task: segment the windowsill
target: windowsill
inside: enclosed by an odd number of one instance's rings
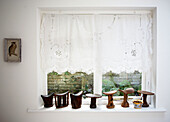
[[[124,108],[119,105],[115,105],[115,108],[113,109],[108,109],[107,110],[106,105],[97,105],[97,108],[93,109],[90,108],[89,105],[82,105],[80,109],[72,109],[71,105],[68,105],[70,106],[64,108],[56,109],[55,104],[53,107],[49,108],[45,108],[42,106],[41,108],[37,109],[28,109],[28,112],[104,112],[108,113],[106,112],[117,113],[139,113],[137,112],[142,113],[146,113],[150,112],[155,113],[159,113],[166,112],[166,109],[164,108],[151,108],[151,107],[139,109],[134,109],[132,104],[130,107],[126,108]]]

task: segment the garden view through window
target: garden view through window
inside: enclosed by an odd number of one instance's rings
[[[68,91],[71,93],[76,93],[83,90],[84,94],[88,93],[92,93],[93,91],[93,73],[89,74],[87,74],[83,72],[77,72],[73,74],[72,74],[69,72],[65,72],[61,74],[57,74],[59,73],[52,71],[54,72],[49,73],[48,76],[48,94],[52,93],[53,92],[62,93]]]
[[[71,93],[76,93],[82,90],[85,93],[83,94],[89,93],[93,93],[93,73],[89,74],[87,74],[84,72],[77,72],[73,74],[72,74],[69,72],[65,72],[61,74],[57,74],[59,73],[53,71],[48,74],[48,94],[52,93],[53,92],[62,93],[68,91]],[[142,73],[136,71],[132,73],[120,72],[122,73],[117,74],[110,71],[102,75],[102,92],[106,92],[119,89],[124,90],[128,88],[134,88],[135,92],[132,94],[129,95],[131,96],[139,96],[138,92],[136,91],[141,90],[141,87]],[[123,94],[122,93],[118,91],[115,95],[116,96],[123,96]],[[103,96],[105,95],[103,94],[102,94]]]
[[[134,88],[135,92],[131,94],[128,95],[132,96],[139,96],[138,92],[136,91],[141,90],[141,83],[142,77],[142,73],[141,73],[137,71],[135,71],[132,73],[120,72],[122,73],[117,74],[110,71],[111,72],[108,72],[104,74],[103,73],[102,80],[102,92],[107,92],[115,90],[120,90],[118,89],[125,90],[128,88]],[[123,93],[118,91],[117,92],[117,93],[113,95],[116,96],[123,96]],[[104,94],[103,95],[104,97]]]

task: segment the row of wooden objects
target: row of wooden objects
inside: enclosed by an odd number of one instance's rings
[[[134,93],[134,89],[132,88],[128,88],[125,90],[121,90],[119,89],[120,92],[124,93],[124,97],[123,101],[121,105],[123,107],[129,107],[129,104],[127,100],[128,100],[128,94]],[[114,108],[115,106],[113,102],[113,95],[118,92],[115,90],[114,91],[106,92],[103,93],[108,96],[108,104],[105,106],[108,108]]]
[[[128,100],[128,94],[130,94],[134,93],[134,89],[132,88],[128,88],[125,90],[120,90],[120,89],[118,90],[124,94],[124,98],[122,103],[121,106],[124,107],[129,107],[129,104],[127,100]],[[103,93],[106,95],[108,95],[108,104],[105,106],[108,108],[114,108],[115,106],[113,102],[113,94],[117,93],[116,89],[115,91],[105,92]],[[143,94],[143,102],[142,107],[149,107],[149,104],[147,102],[147,95],[153,95],[155,94],[151,92],[138,90],[137,92]]]
[[[49,95],[41,95],[42,98],[44,102],[44,107],[52,107],[53,105],[53,95],[55,98],[55,104],[56,108],[60,108],[67,107],[69,104],[69,91],[66,92],[61,94],[53,93]],[[76,109],[81,108],[82,100],[83,91],[81,91],[76,94],[70,94],[71,100],[71,104],[73,109]],[[124,94],[124,98],[122,103],[121,106],[124,107],[129,107],[128,98],[128,94],[130,94],[134,93],[134,89],[132,88],[128,88],[125,90],[120,90],[120,89],[118,90]],[[110,108],[114,108],[115,106],[113,102],[113,95],[118,92],[115,89],[114,91],[104,92],[103,94],[107,95],[108,97],[108,104],[105,106],[110,109]],[[96,99],[102,97],[102,95],[96,94],[86,94],[86,97],[91,98],[91,101],[90,108],[96,108]],[[154,93],[146,91],[139,91],[137,92],[143,94],[143,103],[142,107],[149,107],[149,103],[148,105],[146,98],[147,100],[147,95],[154,95]]]
[[[53,93],[49,95],[41,95],[42,98],[44,103],[44,107],[49,108],[47,107],[52,107],[53,105],[53,95],[55,98],[55,104],[56,108],[60,108],[67,107],[69,104],[69,91],[66,92],[61,94]],[[74,94],[70,94],[71,100],[71,102],[72,108],[77,109],[77,108],[81,108],[82,101],[82,97],[83,91],[78,92],[80,93]]]

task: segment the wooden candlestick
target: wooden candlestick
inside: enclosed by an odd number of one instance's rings
[[[155,94],[151,92],[138,90],[137,92],[143,94],[143,103],[142,107],[149,107],[149,104],[147,102],[147,95],[153,95]]]
[[[117,91],[115,89],[114,91],[104,92],[102,93],[108,96],[108,104],[105,106],[110,109],[110,108],[114,108],[115,106],[113,102],[113,94],[117,93]]]
[[[125,90],[120,90],[120,89],[118,90],[124,93],[124,99],[121,105],[123,107],[129,107],[129,104],[127,100],[128,100],[128,94],[134,93],[134,89],[132,88],[128,88]]]

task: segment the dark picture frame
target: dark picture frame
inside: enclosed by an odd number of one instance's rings
[[[5,38],[4,41],[4,60],[7,62],[21,62],[21,39],[19,38]]]

